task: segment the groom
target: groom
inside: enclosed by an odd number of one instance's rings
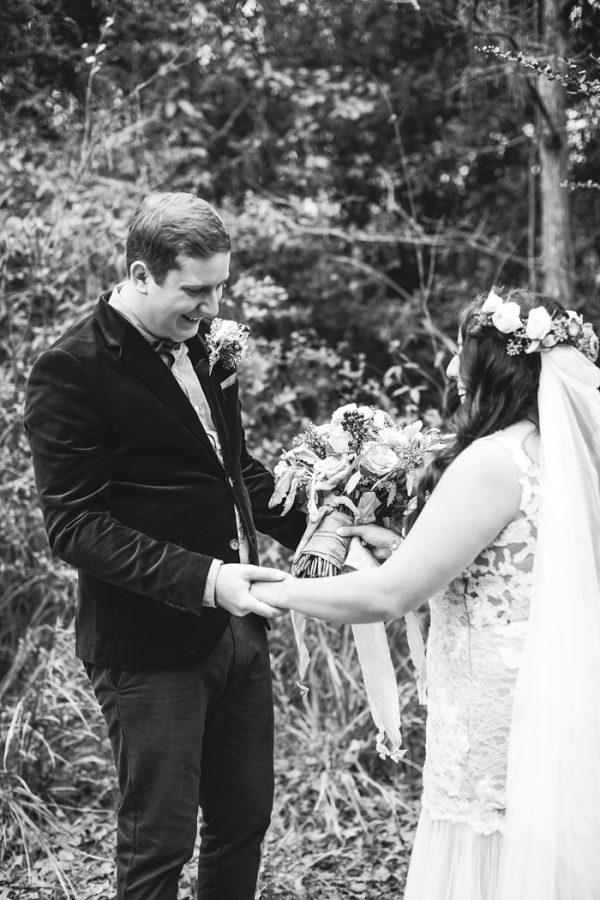
[[[121,795],[117,840],[118,900],[176,900],[178,876],[194,849],[199,805],[202,813],[198,890],[202,900],[251,900],[254,896],[262,840],[270,819],[273,789],[273,718],[270,671],[265,624],[277,611],[250,596],[252,581],[279,579],[279,573],[259,567],[255,527],[293,549],[303,532],[304,516],[295,512],[283,517],[267,507],[274,481],[263,465],[248,453],[242,427],[235,370],[222,359],[209,371],[205,323],[216,316],[230,264],[230,238],[214,208],[192,194],[178,193],[148,196],[135,213],[127,237],[127,280],[99,298],[98,306],[37,359],[30,376],[24,415],[49,542],[58,556],[79,570],[79,600],[76,617],[76,652],[83,661],[105,719],[117,769]]]

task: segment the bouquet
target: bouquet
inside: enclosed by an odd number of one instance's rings
[[[337,574],[342,570],[350,541],[336,534],[341,525],[364,524],[387,517],[399,520],[411,505],[415,474],[428,453],[442,447],[443,439],[439,429],[422,430],[422,421],[397,423],[383,410],[351,403],[341,407],[334,412],[329,422],[316,426],[311,424],[306,431],[294,438],[292,448],[283,452],[275,470],[275,489],[269,505],[283,504],[282,514],[288,512],[299,496],[307,503],[308,527],[294,562],[293,574],[302,577],[323,577]]]
[[[336,532],[341,525],[367,524],[377,519],[401,518],[411,506],[415,475],[427,454],[443,447],[445,439],[437,428],[423,431],[421,421],[395,423],[386,411],[352,403],[341,407],[334,412],[329,422],[317,426],[313,425],[295,438],[291,449],[283,452],[275,470],[275,489],[269,505],[283,504],[282,514],[288,512],[299,496],[307,503],[308,526],[294,558],[292,573],[299,577],[322,577],[335,575],[345,569],[376,566],[377,562],[356,538],[343,538]],[[377,731],[377,749],[380,755],[396,761],[403,757],[400,712],[396,679],[383,622],[352,626],[368,702]],[[422,637],[414,612],[405,616],[410,654],[416,671],[420,700],[425,703],[425,657]],[[308,666],[308,652],[304,639],[306,617],[292,610],[292,623],[299,654],[300,689],[306,694],[307,688],[302,682]]]

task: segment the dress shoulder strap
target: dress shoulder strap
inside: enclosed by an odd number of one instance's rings
[[[526,442],[528,438],[532,436],[536,429],[533,424],[531,428],[518,432],[499,431],[489,436],[486,440],[492,440],[502,445],[512,457],[517,467],[521,473],[531,474],[537,471],[538,467],[538,462],[526,451]]]
[[[537,509],[539,482],[539,463],[529,455],[526,449],[526,441],[536,430],[533,425],[531,429],[515,432],[499,431],[483,439],[496,442],[502,445],[511,456],[517,469],[522,491],[520,507],[524,513],[534,515]]]

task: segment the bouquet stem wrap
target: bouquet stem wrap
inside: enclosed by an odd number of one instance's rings
[[[350,539],[337,535],[337,529],[354,525],[354,516],[338,506],[329,511],[330,507],[321,507],[315,523],[307,529],[295,556],[292,568],[292,574],[297,577],[327,577],[336,575],[341,572],[348,550]]]

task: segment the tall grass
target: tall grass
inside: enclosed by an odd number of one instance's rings
[[[8,870],[14,864],[21,865],[31,878],[41,864],[53,873],[65,896],[76,897],[77,893],[64,862],[84,853],[79,848],[82,838],[75,825],[81,813],[82,802],[101,807],[113,792],[112,774],[103,733],[103,724],[80,663],[74,658],[72,627],[65,628],[58,623],[28,629],[21,639],[11,667],[0,684],[0,744],[2,751],[0,774],[0,861]]]

